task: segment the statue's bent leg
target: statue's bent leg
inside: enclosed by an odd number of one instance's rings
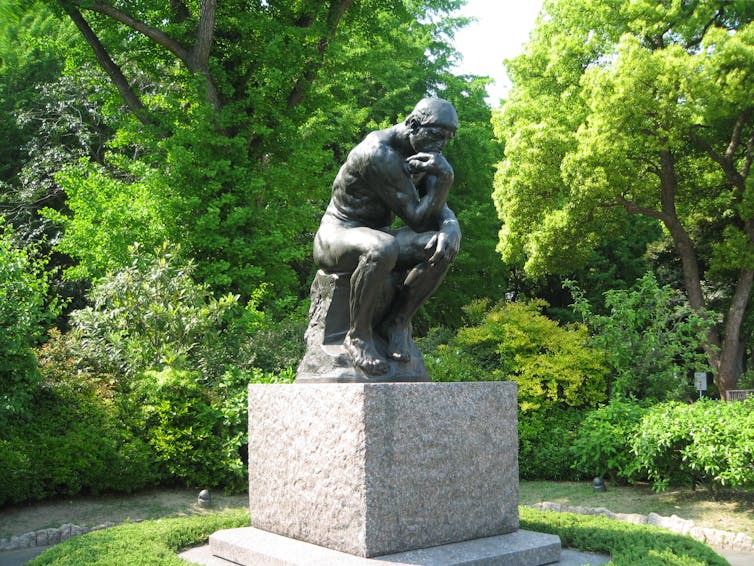
[[[369,375],[377,376],[386,373],[389,368],[387,361],[378,351],[374,342],[373,331],[374,313],[390,274],[397,262],[399,248],[394,236],[381,231],[365,228],[336,229],[326,235],[318,234],[317,242],[320,247],[319,262],[323,268],[336,270],[351,271],[350,306],[350,327],[344,340],[344,347],[351,357],[355,365]]]
[[[394,301],[390,311],[381,325],[381,333],[388,342],[388,356],[396,360],[409,361],[412,342],[412,335],[411,320],[421,306],[436,290],[443,280],[452,262],[445,260],[440,260],[432,266],[426,259],[427,252],[424,247],[431,237],[432,233],[414,234],[402,233],[398,239],[402,246],[399,264],[412,259],[414,264],[409,271]],[[416,263],[418,257],[424,258]]]

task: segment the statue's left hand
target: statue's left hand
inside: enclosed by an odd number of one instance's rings
[[[460,248],[460,231],[456,229],[440,229],[430,240],[425,247],[426,253],[433,253],[428,260],[431,266],[443,261],[449,263],[453,261],[457,255]]]

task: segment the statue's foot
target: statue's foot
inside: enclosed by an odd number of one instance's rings
[[[412,333],[410,325],[392,325],[383,327],[383,335],[387,341],[387,355],[392,359],[403,362],[407,362],[411,360]]]
[[[374,342],[370,340],[364,340],[346,335],[344,342],[344,346],[346,350],[350,355],[355,366],[359,367],[367,374],[373,376],[377,376],[385,374],[389,368],[388,362],[377,352]]]

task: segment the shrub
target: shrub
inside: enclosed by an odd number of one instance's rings
[[[652,273],[642,276],[630,290],[612,290],[605,293],[605,304],[610,313],[606,315],[594,314],[580,290],[570,281],[568,285],[575,298],[574,308],[588,326],[593,336],[592,343],[603,353],[613,377],[610,387],[610,398],[631,398],[661,400],[679,400],[688,398],[694,392],[689,378],[694,371],[710,371],[703,349],[705,330],[715,321],[710,317],[701,316],[689,306],[680,292],[668,286],[660,286]]]
[[[111,403],[91,388],[74,386],[68,383],[46,383],[35,390],[32,400],[35,411],[34,418],[0,417],[0,467],[3,471],[3,480],[0,484],[0,504],[42,499],[59,495],[71,496],[80,493],[96,493],[113,490],[129,492],[156,482],[156,478],[151,471],[151,452],[148,446],[125,429]]]
[[[635,457],[631,450],[632,441],[637,432],[647,408],[635,401],[614,399],[609,404],[589,412],[577,428],[572,446],[574,460],[572,466],[582,476],[595,476],[608,477],[615,481],[630,481],[638,479],[638,471]]]
[[[80,354],[96,371],[129,378],[148,370],[160,370],[166,367],[199,370],[210,380],[222,374],[229,360],[222,355],[237,348],[237,343],[225,336],[231,313],[238,308],[237,296],[227,295],[218,300],[214,298],[207,287],[195,283],[192,278],[193,263],[184,261],[165,244],[155,254],[145,253],[137,245],[130,248],[132,264],[116,273],[109,274],[91,289],[89,296],[92,306],[71,313],[71,320],[79,342]]]
[[[582,325],[561,326],[539,312],[547,305],[542,300],[526,303],[500,303],[489,310],[478,324],[462,328],[448,344],[438,346],[436,353],[428,357],[428,368],[435,381],[457,381],[512,380],[518,383],[520,405],[523,411],[561,404],[578,407],[594,405],[605,400],[606,370],[595,351],[586,345],[587,339],[586,327]]]
[[[36,249],[22,249],[16,246],[12,231],[0,217],[0,412],[23,412],[29,409],[29,402],[40,379],[33,349],[44,334],[45,326],[60,313],[60,304],[53,298],[48,297],[49,284],[48,275],[45,271],[45,260],[35,258]]]
[[[129,393],[121,402],[124,415],[131,415],[127,426],[132,430],[140,432],[141,437],[152,449],[159,477],[166,482],[179,482],[191,487],[213,487],[221,485],[231,490],[239,488],[244,482],[238,449],[240,445],[234,430],[225,431],[222,410],[213,403],[208,390],[202,383],[202,376],[197,373],[168,368],[159,372],[149,371],[134,377]]]
[[[519,473],[521,478],[526,480],[543,479],[560,481],[581,479],[580,470],[572,468],[571,446],[576,437],[576,430],[584,415],[584,410],[562,406],[541,410],[519,411],[518,431],[519,443]]]
[[[129,389],[119,402],[125,426],[152,448],[156,473],[163,483],[180,483],[190,487],[211,487],[222,486],[228,493],[247,489],[246,462],[241,459],[242,448],[247,441],[247,387],[250,382],[264,383],[293,381],[293,373],[266,374],[257,369],[252,371],[232,370],[223,375],[213,388],[208,388],[199,373],[167,368],[159,372],[149,371],[137,376],[131,381]]]
[[[655,490],[664,490],[668,485],[679,483],[702,484],[713,490],[721,488],[745,488],[754,486],[754,468],[751,464],[754,459],[754,398],[741,402],[722,403],[717,401],[702,400],[690,405],[672,402],[657,405],[648,410],[632,443],[637,465],[647,474]]]

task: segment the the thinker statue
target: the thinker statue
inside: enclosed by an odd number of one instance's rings
[[[309,381],[316,377],[337,381],[423,381],[429,378],[412,339],[411,320],[420,307],[438,287],[459,250],[461,234],[456,216],[447,205],[447,197],[454,178],[452,167],[441,153],[458,128],[457,112],[449,102],[436,98],[425,98],[419,102],[405,121],[389,128],[371,133],[351,151],[333,182],[332,196],[314,240],[314,259],[320,270],[313,286],[307,355],[299,368],[299,381]],[[347,292],[337,297],[337,283],[323,283],[325,277],[340,278],[340,285],[348,285]],[[396,215],[406,226],[392,228]],[[318,346],[334,359],[326,361],[327,355],[313,352]]]

